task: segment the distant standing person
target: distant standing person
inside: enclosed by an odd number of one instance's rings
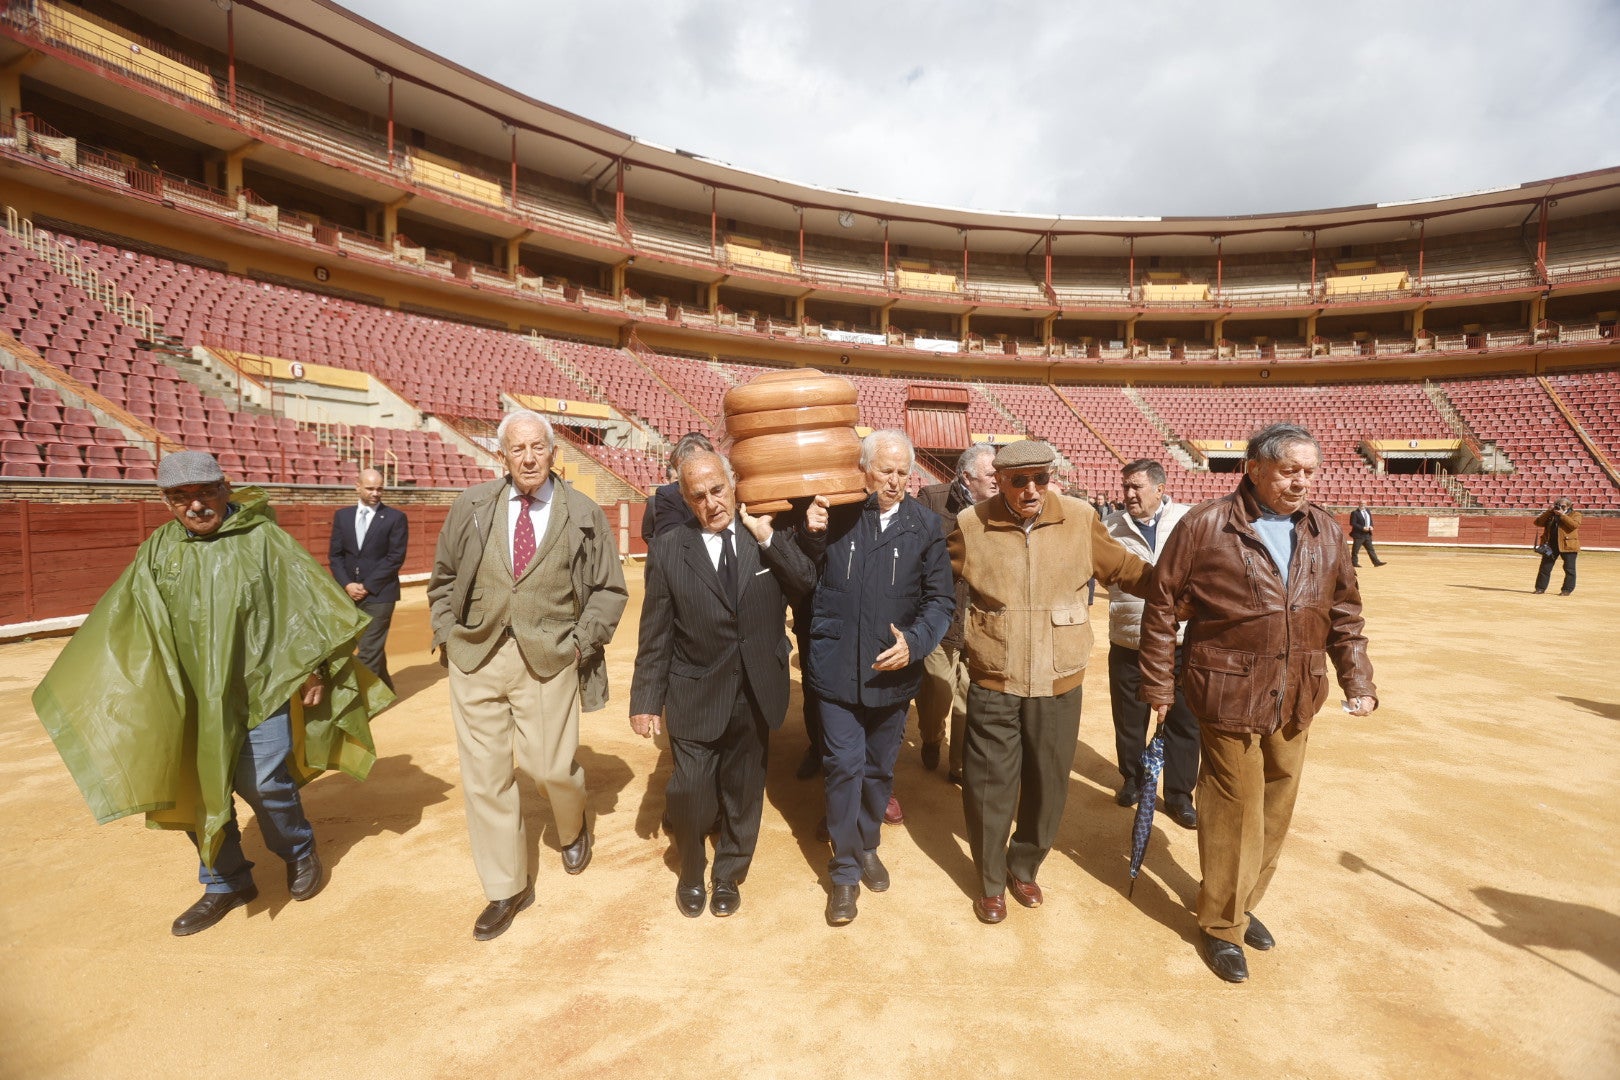
[[[1373,525],[1371,513],[1366,504],[1361,504],[1350,514],[1350,530],[1352,542],[1351,562],[1353,566],[1360,566],[1359,557],[1361,549],[1365,548],[1374,567],[1383,566],[1384,561],[1379,558],[1373,543]]]
[[[650,558],[652,541],[656,536],[694,520],[690,510],[684,501],[678,480],[678,472],[681,461],[688,455],[695,452],[714,452],[712,442],[703,433],[692,431],[682,436],[671,451],[667,468],[668,482],[657,487],[645,504],[641,530],[642,537],[647,545]]]
[[[388,669],[385,648],[393,612],[400,595],[399,574],[406,556],[409,536],[408,518],[402,511],[382,505],[385,479],[377,469],[364,469],[356,477],[357,505],[335,511],[329,548],[329,566],[333,575],[360,609],[372,618],[358,641],[357,658],[391,690],[395,687]]]
[[[1576,560],[1580,547],[1578,530],[1582,519],[1581,512],[1574,510],[1569,497],[1559,497],[1552,506],[1534,519],[1535,524],[1543,530],[1540,549],[1542,554],[1534,589],[1535,594],[1543,594],[1549,583],[1554,562],[1561,558],[1563,562],[1563,578],[1560,595],[1569,596],[1576,587]]]

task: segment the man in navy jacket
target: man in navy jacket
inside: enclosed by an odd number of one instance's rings
[[[808,684],[821,700],[827,823],[834,851],[829,867],[832,887],[826,911],[829,925],[844,925],[854,920],[861,882],[876,893],[888,889],[889,876],[876,851],[910,703],[921,685],[924,661],[945,635],[956,604],[949,558],[939,517],[905,493],[915,459],[913,446],[903,432],[882,429],[863,439],[860,461],[869,497],[863,502],[833,509],[819,496],[808,510],[798,540],[817,568],[806,673]]]
[[[394,608],[400,596],[399,573],[406,556],[409,530],[407,516],[398,509],[382,505],[384,478],[375,468],[360,471],[356,484],[358,505],[337,510],[334,517],[329,548],[329,566],[335,578],[362,611],[372,619],[357,643],[357,659],[379,677],[392,691],[393,685],[385,654],[385,645]]]

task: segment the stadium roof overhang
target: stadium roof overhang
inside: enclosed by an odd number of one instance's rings
[[[1424,229],[1433,236],[1514,227],[1534,219],[1539,200],[1557,200],[1560,218],[1620,210],[1620,167],[1482,191],[1413,201],[1228,217],[1115,217],[987,211],[912,203],[841,189],[800,183],[749,171],[687,151],[659,145],[535,100],[424,49],[326,0],[122,0],[127,8],[224,55],[230,19],[237,60],[375,115],[385,114],[391,94],[397,122],[431,133],[454,133],[457,142],[493,160],[508,160],[515,144],[519,163],[561,179],[612,190],[619,161],[627,165],[626,195],[654,203],[779,228],[870,241],[886,238],[941,251],[960,246],[983,252],[1023,253],[1038,250],[1052,234],[1054,253],[1066,255],[1168,254],[1220,248],[1227,254],[1401,241]]]

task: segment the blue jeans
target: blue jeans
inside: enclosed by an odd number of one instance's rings
[[[823,699],[820,705],[823,741],[827,821],[834,853],[828,865],[832,884],[858,884],[861,879],[859,856],[878,847],[883,816],[891,792],[894,768],[904,733],[909,702],[877,707],[850,705]]]
[[[314,849],[313,830],[303,811],[297,787],[286,765],[292,744],[288,707],[284,708],[248,732],[239,753],[232,786],[251,806],[268,849],[289,863],[306,856]],[[198,879],[208,893],[239,892],[252,886],[252,863],[245,858],[233,804],[232,816],[224,831],[213,869],[199,863]],[[195,846],[198,838],[195,833],[188,833]]]

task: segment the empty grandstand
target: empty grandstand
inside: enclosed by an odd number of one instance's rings
[[[923,452],[919,481],[943,476],[970,440],[1041,436],[1057,445],[1066,482],[1111,493],[1122,463],[1145,455],[1165,462],[1175,496],[1195,501],[1227,490],[1248,433],[1270,419],[1306,422],[1324,443],[1320,499],[1333,506],[1456,515],[1527,510],[1565,492],[1587,511],[1619,511],[1620,168],[1428,202],[1224,218],[1114,221],[941,210],[788,184],[648,145],[497,86],[316,0],[268,5],[10,1],[0,15],[0,161],[9,220],[0,242],[0,464],[7,498],[73,498],[73,485],[141,483],[161,454],[183,447],[213,450],[234,478],[318,489],[349,484],[356,466],[376,463],[396,486],[452,492],[493,474],[492,424],[518,404],[549,413],[567,444],[562,468],[605,501],[640,501],[662,478],[666,448],[689,429],[724,438],[723,393],[769,367],[815,364],[855,382],[864,426],[909,429]]]

